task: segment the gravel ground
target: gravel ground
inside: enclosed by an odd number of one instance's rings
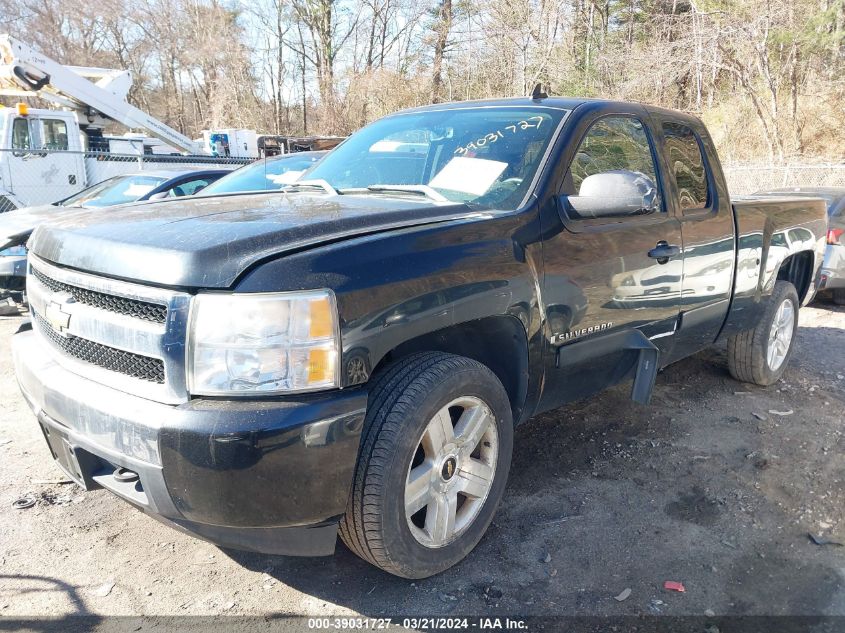
[[[179,533],[138,512],[105,491],[86,493],[73,484],[63,484],[36,424],[17,389],[9,356],[9,338],[22,318],[0,319],[0,616],[71,615],[363,614],[638,615],[764,614],[845,615],[845,546],[812,544],[807,532],[845,544],[845,465],[842,415],[845,395],[845,309],[817,303],[801,312],[797,351],[783,382],[767,389],[733,382],[727,373],[724,349],[715,348],[673,365],[659,376],[651,406],[630,403],[627,384],[593,399],[539,417],[518,429],[510,484],[493,526],[476,550],[462,564],[434,578],[413,582],[391,577],[362,562],[340,545],[334,557],[315,559],[284,558],[226,551]],[[13,510],[12,501],[28,494],[38,500],[30,509]],[[664,590],[666,580],[683,582],[685,594]]]

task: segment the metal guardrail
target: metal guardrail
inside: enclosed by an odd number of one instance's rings
[[[19,207],[53,203],[73,195],[86,188],[116,175],[153,170],[199,169],[230,166],[234,168],[250,163],[253,159],[208,157],[202,156],[117,154],[98,152],[80,152],[49,150],[16,150],[0,149],[0,213]]]
[[[762,190],[799,186],[804,187],[822,186],[831,187],[845,187],[845,164],[792,164],[780,166],[748,165],[731,165],[723,166],[724,171],[730,193],[734,195],[746,195]]]

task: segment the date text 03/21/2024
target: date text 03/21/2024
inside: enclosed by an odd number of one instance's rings
[[[358,629],[387,630],[393,627],[401,627],[405,629],[422,630],[478,630],[482,631],[505,630],[527,630],[527,623],[521,619],[490,617],[478,617],[474,618],[458,617],[423,617],[405,618],[395,621],[391,618],[380,618],[343,617],[339,618],[308,618],[308,628],[314,630],[353,630]]]

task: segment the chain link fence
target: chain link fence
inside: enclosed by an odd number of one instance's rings
[[[212,168],[218,166],[235,168],[250,163],[253,159],[193,156],[116,154],[99,152],[80,152],[45,150],[30,151],[0,149],[0,213],[21,207],[48,204],[67,198],[90,186],[117,175],[154,170],[176,170]],[[845,187],[845,164],[796,164],[780,166],[740,165],[727,165],[723,167],[731,195],[746,195],[761,190],[795,186],[830,186]]]
[[[802,164],[800,165],[768,166],[723,166],[729,190],[732,195],[744,195],[763,190],[787,187],[812,187],[816,186],[835,187],[845,187],[845,164]]]
[[[143,155],[41,150],[12,150],[0,149],[0,213],[21,207],[50,204],[74,195],[84,189],[114,176],[154,170],[176,170],[209,169],[219,167],[235,168],[250,163],[254,159],[169,155]]]

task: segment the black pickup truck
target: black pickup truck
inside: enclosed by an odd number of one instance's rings
[[[536,414],[631,379],[633,400],[647,404],[658,370],[721,340],[727,341],[730,372],[739,380],[767,386],[781,377],[793,349],[799,306],[811,300],[824,250],[826,212],[823,200],[778,198],[731,203],[712,140],[699,120],[681,113],[629,103],[563,98],[520,98],[429,106],[388,116],[354,134],[284,193],[239,194],[162,202],[40,227],[31,237],[27,289],[33,316],[12,341],[17,377],[59,466],[88,489],[105,487],[149,514],[222,546],[276,554],[323,555],[334,552],[337,534],[359,556],[391,573],[413,579],[441,572],[465,557],[482,537],[504,492],[516,426]]]

